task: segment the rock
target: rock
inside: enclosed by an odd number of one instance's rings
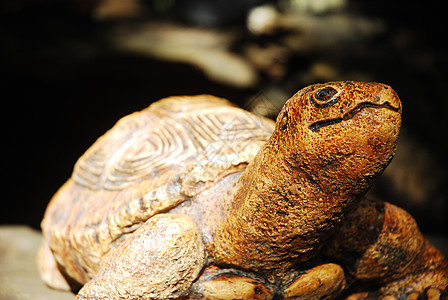
[[[0,226],[0,299],[5,300],[20,300],[24,299],[43,300],[59,300],[74,299],[74,295],[71,293],[52,290],[45,285],[40,278],[38,271],[35,257],[42,238],[39,232],[26,226]]]

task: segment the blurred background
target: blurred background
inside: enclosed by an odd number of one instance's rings
[[[165,96],[208,93],[227,98],[244,108],[259,114],[274,118],[286,100],[298,90],[309,84],[334,80],[378,81],[391,85],[399,95],[404,105],[403,126],[396,158],[371,191],[370,196],[389,201],[407,209],[417,220],[423,233],[447,237],[448,227],[447,175],[445,169],[448,148],[447,135],[448,83],[447,78],[446,13],[440,1],[417,1],[281,0],[275,1],[243,0],[3,0],[0,5],[0,86],[2,93],[2,157],[4,173],[0,224],[25,224],[38,229],[48,200],[70,176],[74,164],[90,145],[121,117],[138,110]]]

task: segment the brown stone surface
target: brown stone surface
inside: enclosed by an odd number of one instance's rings
[[[20,300],[24,299],[43,300],[59,300],[74,299],[74,295],[70,293],[53,290],[47,287],[42,281],[39,276],[35,259],[37,250],[42,238],[40,233],[25,226],[0,226],[0,299],[5,300]]]

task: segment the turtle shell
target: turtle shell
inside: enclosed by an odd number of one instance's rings
[[[145,109],[122,118],[115,126],[95,142],[76,163],[72,176],[55,195],[48,206],[42,225],[45,238],[62,270],[81,284],[95,275],[102,260],[126,237],[152,216],[169,211],[185,201],[193,201],[197,195],[215,185],[225,176],[243,170],[261,147],[269,138],[274,128],[274,122],[236,107],[227,100],[207,95],[164,98]]]

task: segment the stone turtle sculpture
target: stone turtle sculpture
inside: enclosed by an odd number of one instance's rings
[[[441,298],[445,296],[448,283],[448,265],[441,254],[422,237],[413,219],[404,211],[388,203],[362,200],[363,196],[393,158],[401,121],[401,103],[396,93],[388,86],[379,83],[331,82],[305,87],[286,102],[275,123],[238,108],[226,100],[207,95],[172,97],[155,102],[146,109],[123,118],[93,145],[76,163],[72,177],[61,187],[49,204],[42,223],[44,241],[39,252],[39,261],[42,277],[52,287],[79,290],[75,299],[330,299],[338,296],[359,299],[385,297],[389,299]]]

